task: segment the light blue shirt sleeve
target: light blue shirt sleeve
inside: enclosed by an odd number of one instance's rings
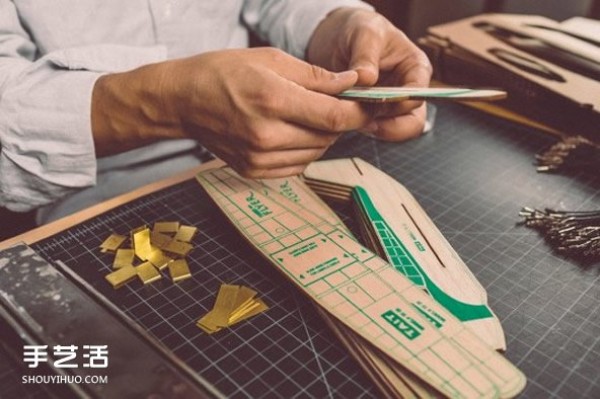
[[[20,24],[19,18],[12,2],[8,0],[0,0],[0,174],[0,206],[16,211],[26,211],[49,203],[96,182],[96,161],[90,121],[92,89],[97,79],[102,73],[121,71],[164,59],[167,53],[164,47],[149,48],[112,45],[94,45],[53,51],[34,61],[38,49]]]
[[[245,0],[242,16],[244,23],[262,39],[279,48],[301,59],[305,59],[305,52],[312,34],[320,22],[333,10],[342,7],[352,7],[373,10],[371,6],[361,1],[355,0]]]

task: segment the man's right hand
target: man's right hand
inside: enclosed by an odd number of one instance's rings
[[[175,138],[194,138],[245,177],[258,178],[280,177],[301,173],[309,163],[319,158],[342,132],[362,128],[370,122],[368,114],[356,102],[341,100],[331,96],[352,87],[359,77],[355,71],[349,71],[336,74],[304,62],[274,48],[217,51],[187,58],[150,65],[129,72],[102,76],[94,88],[92,108],[92,126],[98,156],[119,152],[162,139]]]

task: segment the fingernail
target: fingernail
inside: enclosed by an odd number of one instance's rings
[[[354,70],[360,70],[367,71],[373,73],[378,73],[378,67],[375,65],[371,63],[360,63],[352,66],[353,71]]]
[[[343,80],[351,78],[356,78],[357,74],[358,73],[352,70],[348,70],[346,71],[340,72],[335,74],[335,80]]]

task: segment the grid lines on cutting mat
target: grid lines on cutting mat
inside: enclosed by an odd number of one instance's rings
[[[444,235],[487,290],[490,306],[501,320],[507,339],[507,357],[528,376],[528,384],[520,398],[539,398],[600,397],[600,274],[597,267],[581,267],[571,260],[556,256],[537,233],[517,226],[518,213],[522,206],[529,205],[559,209],[586,210],[600,209],[600,178],[598,174],[578,172],[567,175],[539,175],[533,166],[534,154],[554,142],[552,138],[506,121],[492,119],[475,111],[452,104],[439,105],[434,130],[419,139],[399,144],[375,143],[358,136],[348,136],[325,156],[330,158],[358,156],[377,166],[409,189]]]
[[[36,245],[36,249],[52,260],[62,260],[190,366],[230,397],[293,396],[337,396],[347,394],[369,397],[377,396],[375,389],[355,363],[322,324],[309,301],[296,292],[259,257],[244,245],[225,220],[218,217],[213,205],[195,182],[190,181],[132,202]],[[176,284],[166,284],[164,279],[149,286],[134,283],[115,291],[100,277],[111,267],[110,256],[99,252],[98,245],[109,231],[126,231],[143,224],[150,224],[156,220],[179,220],[200,229],[194,241],[196,248],[188,256],[193,278]],[[208,336],[195,326],[195,321],[213,306],[215,294],[221,282],[244,284],[257,290],[271,308],[266,312],[233,328]]]
[[[536,232],[514,226],[523,205],[575,210],[600,209],[600,177],[583,173],[564,175],[538,175],[533,164],[534,154],[553,143],[553,138],[515,124],[499,120],[455,104],[439,104],[434,130],[418,139],[402,143],[383,143],[354,134],[344,135],[325,157],[360,157],[396,179],[409,189],[487,290],[490,305],[501,321],[507,338],[507,357],[525,372],[529,382],[521,398],[551,398],[600,397],[600,283],[597,268],[579,268],[574,262],[555,256]],[[214,224],[226,225],[224,219],[204,221],[188,211],[197,205],[186,201],[187,197],[167,193],[134,201],[128,207],[132,213],[150,212],[145,217],[158,220],[175,209],[186,217],[176,217],[207,231],[214,231]],[[85,240],[97,223],[103,233],[112,225],[126,226],[125,231],[143,224],[141,217],[129,222],[130,216],[119,212],[110,212],[104,216],[43,242],[44,251],[50,254],[61,252],[58,242]],[[204,235],[195,242],[206,241],[191,254],[196,260],[190,267],[217,262],[223,256],[222,264],[243,262],[219,246],[220,239],[210,240]],[[244,329],[260,331],[270,321],[263,315],[240,326],[238,335],[251,334]],[[350,228],[355,225],[347,205],[334,205]],[[329,381],[346,378],[336,375],[349,364],[344,362],[329,371]],[[322,348],[321,339],[331,339],[326,331],[320,331],[313,339],[316,349]],[[195,308],[194,300],[177,297],[179,306]],[[193,324],[181,330],[196,340],[197,329]],[[324,353],[343,350],[337,345],[324,345]],[[213,345],[210,350],[222,356],[224,345]],[[231,235],[234,249],[247,244]],[[302,313],[309,325],[315,316],[308,311]],[[239,355],[255,353],[251,348],[241,347]],[[257,256],[248,262],[254,266],[262,264]],[[188,318],[198,316],[207,310],[199,305],[197,314]],[[136,301],[133,295],[125,295],[125,301]],[[283,357],[277,345],[270,350]],[[348,373],[357,373],[356,366],[352,364]],[[236,277],[224,267],[223,275]],[[296,322],[291,317],[280,323]],[[216,294],[217,282],[210,287]],[[199,355],[194,363],[205,361]],[[202,305],[209,308],[213,303],[209,301]],[[364,389],[365,396],[375,392]],[[187,352],[185,344],[178,351]],[[97,284],[108,285],[99,278]]]

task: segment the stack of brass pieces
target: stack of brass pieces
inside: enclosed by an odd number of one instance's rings
[[[229,327],[239,322],[254,316],[268,309],[268,306],[260,299],[256,298],[257,292],[247,287],[243,286],[223,284],[219,290],[213,309],[197,321],[197,326],[207,333],[212,334],[224,328]]]
[[[162,278],[160,271],[167,269],[173,282],[177,282],[191,277],[191,273],[185,257],[193,248],[191,242],[197,231],[197,227],[182,225],[178,222],[156,222],[151,230],[145,225],[130,231],[130,240],[131,244],[130,248],[121,247],[128,241],[126,236],[112,233],[100,246],[102,252],[114,253],[113,271],[104,277],[116,289],[138,277],[145,286]]]

